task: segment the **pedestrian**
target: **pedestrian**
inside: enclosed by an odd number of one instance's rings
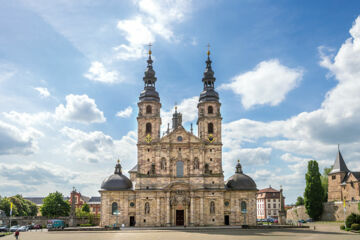
[[[20,239],[19,238],[20,233],[19,230],[16,230],[15,234],[14,235],[16,239]]]

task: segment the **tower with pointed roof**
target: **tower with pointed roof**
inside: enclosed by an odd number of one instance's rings
[[[332,168],[328,175],[328,201],[358,200],[360,200],[360,172],[353,172],[348,169],[341,153],[341,152],[338,146],[338,150],[336,158]]]

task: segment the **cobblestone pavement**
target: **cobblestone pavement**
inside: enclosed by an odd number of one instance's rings
[[[125,239],[138,240],[142,239],[149,240],[158,240],[162,239],[171,240],[209,240],[246,239],[270,239],[283,240],[294,239],[298,240],[303,239],[312,240],[310,239],[319,240],[323,239],[326,240],[360,240],[360,234],[357,234],[340,231],[338,224],[315,224],[316,228],[314,231],[314,224],[312,224],[310,229],[292,229],[260,230],[222,229],[206,229],[193,231],[171,230],[127,230],[116,232],[31,232],[21,233],[20,240],[102,240]],[[14,236],[8,236],[1,239],[5,240],[14,239]]]

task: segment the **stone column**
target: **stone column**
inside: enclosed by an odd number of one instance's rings
[[[170,218],[170,192],[167,193],[166,202],[166,217],[167,215],[166,221],[166,225],[169,226],[171,225]]]
[[[157,196],[157,216],[156,225],[159,226],[160,226],[160,216],[161,214],[160,210],[161,212],[160,205],[160,198],[161,197]]]
[[[204,225],[204,197],[203,195],[200,199],[200,225]]]
[[[190,211],[190,226],[193,226],[194,224],[194,206],[195,208],[194,204],[195,206],[194,196],[191,196]]]

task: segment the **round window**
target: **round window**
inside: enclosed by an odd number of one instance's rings
[[[130,207],[134,207],[135,205],[135,203],[134,202],[130,202]]]
[[[224,204],[225,206],[229,206],[229,201],[225,201]]]
[[[178,141],[182,141],[183,140],[182,136],[178,136],[177,139]]]

